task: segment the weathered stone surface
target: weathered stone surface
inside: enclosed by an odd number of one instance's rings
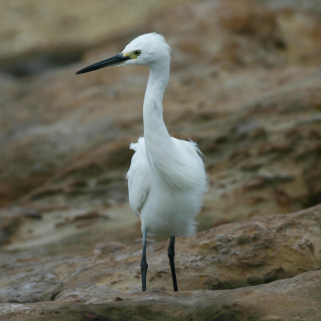
[[[198,142],[208,159],[212,182],[217,182],[210,195],[216,204],[216,220],[234,220],[233,215],[227,213],[225,205],[236,204],[241,208],[234,215],[241,218],[262,213],[289,212],[315,204],[309,200],[318,194],[318,188],[308,189],[301,182],[310,180],[302,169],[308,160],[296,162],[290,153],[292,172],[290,176],[301,185],[298,198],[308,200],[291,202],[290,208],[284,198],[276,196],[279,187],[292,197],[287,189],[279,186],[264,196],[244,197],[241,186],[261,175],[260,171],[272,162],[269,158],[277,152],[285,156],[294,137],[285,139],[286,131],[276,132],[270,121],[258,129],[257,118],[265,119],[265,108],[255,108],[252,112],[249,128],[235,112],[254,104],[295,105],[298,95],[302,108],[292,110],[292,128],[299,128],[306,132],[310,129],[316,145],[318,140],[318,123],[300,123],[301,116],[317,120],[320,102],[319,94],[320,78],[313,67],[297,67],[285,65],[287,59],[292,62],[300,60],[303,54],[308,54],[308,63],[314,65],[318,63],[318,55],[313,54],[319,47],[319,18],[296,12],[289,14],[272,12],[262,5],[243,0],[235,5],[235,1],[206,1],[181,5],[177,8],[154,16],[148,26],[166,34],[173,47],[173,71],[164,103],[165,109],[165,119],[171,134],[183,138],[189,136]],[[47,72],[33,81],[16,83],[4,77],[4,102],[1,106],[1,119],[0,146],[2,153],[0,161],[0,204],[4,206],[37,187],[26,199],[36,198],[44,200],[44,196],[55,195],[54,202],[61,201],[67,194],[69,200],[88,195],[121,201],[126,199],[124,176],[129,164],[131,152],[127,150],[128,143],[136,139],[142,134],[142,98],[146,84],[147,70],[138,67],[107,69],[82,77],[73,75],[80,65]],[[124,45],[116,40],[101,48],[88,52],[82,65],[113,55]],[[309,46],[299,46],[297,40],[302,33],[309,34]],[[242,177],[234,188],[224,177]],[[278,44],[280,31],[287,46],[280,51]],[[230,127],[230,132],[225,131],[226,124],[233,123],[235,118],[239,117],[235,128]],[[284,129],[290,126],[286,116],[279,121]],[[186,43],[192,41],[198,52],[186,49]],[[243,168],[235,167],[241,156],[247,164]],[[117,185],[120,192],[110,196],[110,191]],[[280,118],[277,110],[271,109],[272,117]],[[230,41],[240,43],[231,49],[227,46]],[[285,145],[273,147],[274,141],[283,141]],[[83,186],[79,186],[79,178],[83,173],[88,178],[81,178]],[[283,171],[278,163],[273,172]],[[47,181],[54,176],[59,178],[59,185],[54,180]],[[232,190],[218,188],[228,185]],[[308,23],[314,26],[311,30],[307,30]],[[67,170],[78,165],[78,170]],[[221,176],[213,175],[220,169]],[[188,21],[183,12],[190,14]],[[193,28],[192,20],[199,28]],[[197,35],[200,27],[203,35]],[[261,191],[267,191],[265,183]],[[213,39],[209,44],[206,37]],[[247,195],[253,194],[253,187]],[[267,145],[262,150],[259,145]],[[111,169],[118,172],[110,174]],[[241,202],[235,200],[236,194]],[[249,131],[250,138],[244,131]],[[243,207],[245,199],[247,208]]]
[[[283,39],[284,43],[287,48],[286,52],[288,61],[292,63],[300,63],[306,64],[313,63],[311,64],[321,63],[320,53],[321,49],[320,39],[321,31],[321,25],[320,16],[305,12],[299,12],[294,10],[286,9],[279,12],[277,16],[278,26],[281,37]]]
[[[0,77],[0,207],[0,298],[4,320],[75,320],[139,318],[139,312],[152,319],[203,320],[242,320],[316,320],[319,315],[319,272],[301,273],[320,269],[320,206],[292,214],[288,214],[319,204],[321,193],[321,133],[320,129],[321,89],[320,57],[320,18],[314,14],[291,9],[274,11],[252,1],[215,1],[186,2],[171,10],[155,13],[150,20],[135,21],[142,32],[154,30],[164,33],[173,49],[171,78],[164,100],[165,121],[171,135],[197,141],[205,154],[210,183],[210,189],[198,219],[201,232],[192,239],[177,239],[176,262],[180,290],[191,291],[173,294],[167,255],[168,240],[148,240],[148,293],[140,294],[140,275],[141,235],[139,219],[134,216],[127,201],[127,184],[125,177],[132,153],[127,147],[143,133],[142,116],[142,100],[149,71],[141,67],[111,68],[91,73],[83,77],[73,75],[79,68],[118,53],[136,30],[124,28],[124,34],[107,39],[105,45],[88,51],[80,63],[47,71],[34,78],[16,79],[7,75]],[[35,44],[34,50],[48,50]],[[65,35],[71,37],[72,30]]]
[[[222,1],[218,0],[212,1],[194,1],[181,5],[174,9],[168,10],[151,20],[150,25],[151,29],[158,30],[167,36],[169,41],[176,49],[172,56],[179,62],[177,67],[182,67],[198,61],[207,62],[214,64],[221,63],[243,65],[254,65],[258,63],[269,66],[277,65],[284,62],[278,52],[276,44],[278,39],[276,32],[277,23],[275,14],[265,6],[254,1],[242,0],[239,1],[229,0]],[[193,24],[189,23],[193,20]],[[184,33],[184,37],[180,36]]]
[[[191,238],[178,238],[176,244],[176,265],[179,289],[185,291],[204,289],[216,290],[237,288],[267,283],[280,279],[290,278],[303,272],[320,269],[321,263],[321,205],[313,208],[292,214],[257,217],[239,223],[227,224],[202,232]],[[49,300],[53,298],[58,301],[68,300],[76,295],[80,299],[89,302],[98,298],[110,299],[115,296],[140,292],[141,288],[140,271],[141,249],[141,238],[133,245],[127,246],[121,243],[100,243],[83,255],[70,254],[62,256],[36,258],[35,253],[50,253],[47,245],[33,244],[33,252],[28,252],[27,244],[24,252],[17,254],[3,254],[1,259],[3,263],[0,269],[0,302],[28,302]],[[147,285],[149,290],[158,289],[171,290],[172,286],[167,254],[167,241],[159,243],[148,241],[147,256],[149,264]]]
[[[64,302],[46,302],[27,304],[0,304],[0,316],[2,320],[28,321],[47,320],[64,320],[68,321],[77,320],[109,320],[113,321],[126,319],[135,320],[191,320],[200,321],[211,320],[215,321],[224,320],[233,320],[244,321],[248,320],[259,321],[273,321],[277,320],[288,321],[296,320],[309,321],[319,321],[321,312],[321,303],[320,299],[321,289],[321,271],[302,273],[295,278],[273,282],[267,285],[231,290],[218,291],[204,290],[174,293],[161,291],[140,293],[129,295],[116,296],[109,300],[96,299],[92,302],[85,304],[75,295]]]
[[[221,125],[212,120],[212,127],[220,128],[219,133],[212,138],[205,138],[201,145],[202,150],[207,154],[209,172],[212,183],[210,192],[211,200],[206,201],[209,211],[216,212],[216,218],[224,219],[257,215],[280,212],[286,213],[319,203],[320,192],[317,178],[320,172],[320,162],[318,148],[319,114],[311,102],[318,100],[319,73],[315,72],[305,79],[264,96],[246,106],[235,115],[227,119]]]
[[[275,10],[292,8],[297,9],[304,10],[312,12],[316,12],[320,14],[321,14],[321,3],[317,0],[255,0],[261,2],[267,5],[271,8]]]
[[[255,218],[239,223],[223,225],[201,233],[191,239],[178,239],[176,243],[176,265],[179,288],[184,291],[202,289],[224,289],[241,287],[265,283],[280,279],[291,277],[305,271],[320,269],[321,265],[321,258],[319,254],[321,250],[321,207],[317,207],[299,213]],[[108,252],[106,261],[87,269],[66,282],[62,291],[57,297],[58,300],[63,299],[75,292],[88,292],[88,296],[92,297],[136,292],[140,291],[140,272],[141,244],[117,253],[113,258]],[[172,289],[170,270],[167,255],[167,241],[159,244],[151,244],[148,250],[148,289],[163,288],[167,290]]]
[[[79,273],[82,269],[86,268],[92,264],[93,258],[86,259],[77,257],[77,258],[58,256],[44,259],[30,258],[32,259],[15,258],[12,256],[2,254],[0,268],[2,272],[1,277],[0,302],[22,303],[27,302],[49,301],[54,300],[56,296],[63,288],[63,283],[62,281],[75,274]],[[62,267],[70,267],[68,275],[64,275]]]
[[[268,67],[284,65],[286,63],[320,65],[320,49],[321,25],[320,16],[310,12],[303,12],[288,8],[280,11],[273,11],[256,1],[243,0],[237,1],[231,0],[215,1],[194,1],[180,5],[175,9],[168,10],[151,20],[149,28],[158,30],[168,36],[169,41],[177,48],[172,55],[177,61],[173,67],[182,67],[200,60],[214,64],[220,63],[253,66],[257,64]]]
[[[65,56],[71,55],[103,41],[107,39],[114,39],[124,34],[132,34],[139,31],[149,16],[165,7],[170,7],[184,0],[166,1],[142,1],[134,4],[130,1],[125,0],[117,1],[96,1],[94,5],[84,0],[74,1],[49,0],[45,2],[37,0],[32,0],[27,2],[19,0],[12,1],[2,1],[0,5],[0,39],[1,43],[0,54],[0,61],[9,61],[18,58],[28,58],[28,54],[39,54],[56,55],[59,63],[59,59],[63,61]],[[45,57],[40,56],[29,62],[29,69],[37,68],[41,70],[48,62]]]

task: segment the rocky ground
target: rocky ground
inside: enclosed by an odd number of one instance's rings
[[[216,1],[177,1],[175,6],[164,4],[136,11],[127,19],[121,20],[118,34],[102,23],[92,39],[89,32],[95,22],[88,22],[86,32],[76,28],[60,37],[52,33],[51,45],[43,45],[42,35],[25,28],[25,37],[14,52],[10,40],[0,51],[0,207],[0,320],[200,320],[320,320],[321,208],[321,113],[321,19],[317,12],[305,11],[296,3],[265,1]],[[167,256],[167,240],[148,240],[148,292],[140,293],[140,270],[141,240],[140,223],[129,207],[125,176],[133,153],[127,147],[143,133],[142,102],[149,70],[143,67],[111,68],[80,76],[73,75],[81,67],[118,53],[133,36],[151,30],[163,33],[172,47],[172,73],[164,101],[164,119],[172,136],[196,141],[205,155],[210,187],[201,212],[197,218],[200,233],[189,239],[177,238],[176,261],[180,293],[173,293]],[[60,54],[65,57],[64,65],[56,66],[48,52],[54,53],[68,37],[74,39]],[[10,19],[25,14],[24,3],[16,1],[8,9]],[[74,47],[77,57],[84,52],[82,60],[68,64],[68,46]],[[50,60],[41,66],[39,53]],[[114,7],[109,14],[115,18],[118,9]],[[84,47],[77,46],[82,40],[78,35],[84,36]],[[96,8],[102,16],[109,10]],[[12,53],[10,64],[6,52]],[[11,22],[1,20],[9,28]]]
[[[133,320],[187,320],[294,320],[319,320],[321,311],[320,307],[321,275],[320,271],[321,257],[321,205],[313,208],[292,214],[257,217],[239,223],[225,224],[200,233],[189,239],[179,239],[176,251],[177,272],[180,291],[176,293],[171,291],[171,277],[166,255],[168,242],[157,243],[148,241],[147,256],[149,261],[148,280],[148,292],[140,293],[140,267],[141,243],[127,246],[119,242],[109,242],[97,244],[92,250],[81,255],[74,254],[45,257],[22,258],[12,254],[1,254],[1,260],[6,263],[1,265],[0,292],[0,320],[122,320],[127,317]]]

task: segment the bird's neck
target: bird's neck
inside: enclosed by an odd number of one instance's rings
[[[150,74],[146,90],[144,102],[143,116],[144,122],[144,136],[146,140],[153,144],[157,144],[159,140],[163,140],[163,142],[170,138],[166,127],[163,120],[163,108],[162,106],[163,96],[168,83],[170,68],[170,63],[169,58],[168,60],[160,61],[150,66]]]

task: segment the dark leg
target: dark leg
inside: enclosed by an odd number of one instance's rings
[[[175,246],[175,236],[171,236],[169,245],[168,250],[169,264],[170,262],[171,272],[172,276],[173,284],[174,291],[178,291],[176,276],[174,260],[175,254],[174,248]]]
[[[148,266],[146,259],[146,229],[144,229],[143,232],[143,250],[141,263],[141,267],[142,285],[142,290],[143,292],[146,291],[146,278]]]

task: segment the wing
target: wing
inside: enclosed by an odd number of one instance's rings
[[[151,184],[151,174],[149,164],[146,156],[144,138],[140,137],[137,143],[132,143],[129,148],[135,150],[135,154],[133,155],[130,168],[126,176],[128,180],[129,198],[130,205],[134,213],[139,216],[142,209],[145,203],[149,193]]]

